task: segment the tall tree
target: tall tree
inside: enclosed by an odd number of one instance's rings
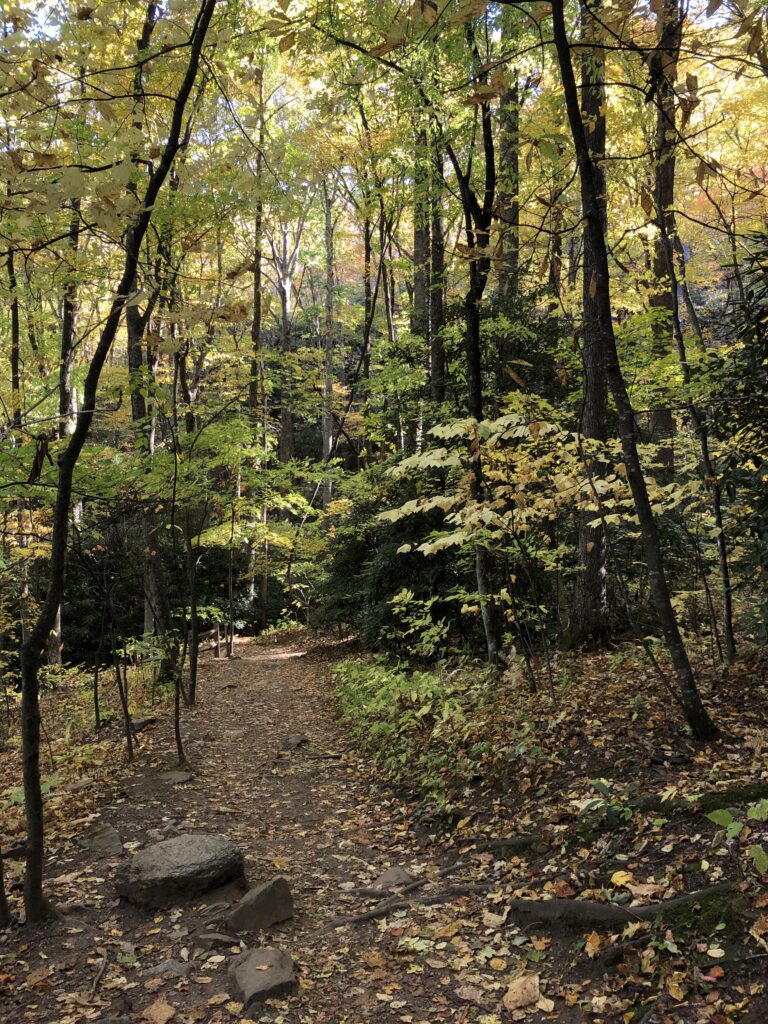
[[[51,909],[43,890],[44,846],[44,814],[40,775],[40,737],[39,670],[48,635],[53,625],[64,588],[70,508],[74,471],[90,430],[95,412],[101,373],[113,343],[135,280],[141,246],[149,227],[154,207],[175,158],[191,127],[185,120],[186,107],[196,79],[203,48],[217,0],[201,0],[189,39],[189,54],[185,70],[173,103],[167,139],[143,195],[141,209],[126,235],[123,270],[90,361],[84,384],[83,401],[72,436],[58,458],[58,478],[52,525],[51,550],[46,595],[37,618],[21,650],[23,772],[27,837],[24,903],[28,923],[49,917]]]
[[[607,439],[608,393],[603,339],[600,329],[597,289],[598,261],[589,228],[585,227],[583,234],[583,257],[581,350],[583,373],[580,433],[586,441],[584,459],[591,497],[596,495],[595,478],[601,475],[602,454],[593,452],[590,442],[601,444]],[[607,232],[607,207],[605,161],[606,125],[605,62],[600,25],[593,12],[600,12],[600,0],[589,6],[583,4],[581,9],[582,41],[585,47],[582,53],[581,114],[602,231]],[[582,511],[578,517],[578,555],[580,569],[576,578],[570,612],[569,643],[600,642],[606,638],[608,607],[606,559],[606,525],[601,521],[593,525],[597,517],[592,511]]]
[[[552,4],[554,39],[569,124],[576,154],[581,189],[582,211],[595,257],[595,290],[597,321],[605,354],[608,381],[616,408],[623,457],[638,519],[648,571],[652,599],[677,679],[677,695],[689,726],[697,740],[711,740],[717,735],[717,730],[702,702],[671,599],[660,538],[639,454],[634,412],[619,361],[613,322],[608,253],[599,197],[595,184],[595,168],[584,128],[565,21],[564,0],[555,0]]]

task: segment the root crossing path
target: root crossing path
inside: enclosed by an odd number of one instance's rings
[[[409,820],[408,809],[353,750],[335,714],[330,677],[332,665],[346,654],[346,647],[299,633],[282,638],[237,644],[235,659],[205,658],[201,666],[200,706],[184,715],[184,734],[192,778],[174,775],[172,727],[165,719],[148,728],[137,766],[122,776],[118,787],[88,794],[91,810],[72,826],[72,835],[51,853],[52,895],[65,914],[28,940],[13,997],[0,1011],[5,1023],[77,1024],[87,1021],[226,1024],[240,1020],[272,1022],[414,1022],[494,1020],[505,978],[491,970],[479,987],[478,966],[505,953],[483,927],[484,887],[463,884],[456,852],[439,848]],[[128,855],[147,844],[184,832],[217,832],[236,842],[245,854],[250,884],[281,875],[289,880],[296,907],[295,918],[260,935],[242,936],[248,947],[269,946],[287,950],[298,965],[299,994],[242,1010],[227,970],[236,954],[231,948],[202,949],[199,940],[241,895],[226,890],[153,914],[116,898],[112,877]],[[96,822],[113,826],[127,852],[101,858],[82,848],[79,836]],[[417,879],[381,897],[370,886],[387,868],[404,868]]]

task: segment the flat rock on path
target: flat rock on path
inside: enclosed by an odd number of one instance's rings
[[[237,958],[230,968],[230,975],[246,1010],[256,1003],[292,994],[299,990],[293,959],[282,949],[263,948],[250,951]]]
[[[115,887],[119,895],[140,906],[154,908],[161,908],[182,900],[200,895],[231,882],[244,882],[245,876],[244,858],[240,849],[231,841],[219,835],[203,834],[182,834],[147,847],[134,856],[128,864],[119,870],[115,877]]]
[[[282,875],[250,889],[226,919],[226,927],[233,931],[254,931],[266,929],[292,918],[294,914],[294,903],[288,882]]]
[[[80,837],[79,844],[97,858],[119,856],[123,851],[123,845],[119,833],[111,824],[104,822],[97,822],[88,828]]]

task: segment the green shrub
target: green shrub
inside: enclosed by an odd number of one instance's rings
[[[441,811],[451,812],[473,782],[497,783],[513,759],[527,752],[527,727],[518,720],[511,720],[508,710],[500,707],[499,682],[487,669],[471,666],[448,671],[442,665],[431,671],[413,671],[401,665],[391,665],[382,657],[371,660],[351,660],[341,663],[334,672],[342,717],[359,748],[372,755],[379,769],[396,785],[407,785],[409,790]],[[501,721],[505,721],[505,742],[493,742],[489,730]]]

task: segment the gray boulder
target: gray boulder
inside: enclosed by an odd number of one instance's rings
[[[243,854],[233,842],[221,836],[208,834],[182,834],[147,847],[136,855],[115,875],[115,887],[119,895],[140,906],[151,908],[161,908],[187,898],[195,897],[227,883],[245,881]]]
[[[265,948],[250,951],[237,958],[231,966],[229,972],[239,997],[247,1011],[253,1004],[266,1000],[295,993],[298,989],[294,962],[288,953],[279,949]]]
[[[278,876],[251,889],[227,916],[225,923],[227,928],[234,931],[255,931],[267,928],[294,917],[294,906],[289,884],[284,877]]]

